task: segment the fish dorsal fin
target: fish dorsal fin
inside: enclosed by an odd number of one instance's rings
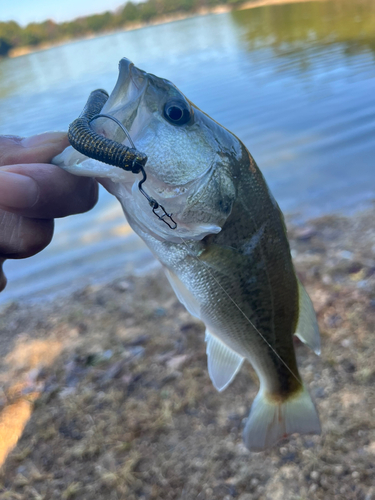
[[[170,270],[165,268],[165,272],[168,279],[178,299],[185,307],[190,314],[200,319],[200,308],[199,304],[197,300],[194,296],[187,288],[179,278]]]
[[[242,365],[244,358],[239,355],[214,336],[206,329],[206,339],[207,346],[206,351],[208,359],[208,371],[214,387],[220,392],[224,390],[232,381]]]
[[[298,322],[295,334],[301,341],[309,346],[315,353],[319,355],[321,351],[320,348],[320,337],[318,325],[315,312],[310,298],[302,284],[298,279],[299,301],[299,315]]]

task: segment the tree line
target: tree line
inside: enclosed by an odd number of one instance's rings
[[[118,30],[135,23],[147,23],[159,17],[183,13],[193,13],[202,8],[211,8],[221,5],[230,5],[234,7],[236,4],[243,3],[244,0],[148,0],[141,3],[128,2],[116,12],[108,11],[102,14],[97,14],[79,18],[69,22],[57,23],[51,20],[47,20],[41,23],[31,23],[24,27],[19,26],[15,21],[0,22],[0,56],[7,56],[12,49],[25,46],[36,46],[46,43],[53,43],[108,31]]]

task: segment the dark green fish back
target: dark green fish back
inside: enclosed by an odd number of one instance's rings
[[[289,395],[300,388],[298,371],[293,344],[293,339],[298,319],[298,285],[290,253],[283,216],[277,204],[270,193],[263,177],[248,151],[249,163],[243,162],[239,170],[238,195],[232,211],[221,232],[205,239],[206,249],[201,258],[206,264],[219,283],[297,377],[295,378],[259,335],[254,341],[260,349],[268,349],[268,360],[277,372],[278,387],[274,387],[275,393]],[[227,323],[229,317],[238,316],[239,311],[226,296],[227,305],[221,305],[222,316],[219,321]],[[254,330],[244,316],[240,314],[244,336],[250,335],[254,336]],[[223,261],[228,263],[223,272]]]

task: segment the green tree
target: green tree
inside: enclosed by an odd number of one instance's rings
[[[60,32],[62,37],[65,38],[76,38],[86,33],[86,28],[83,22],[82,23],[82,18],[69,22],[61,23],[60,28]]]
[[[20,40],[22,31],[22,29],[14,20],[9,22],[0,22],[0,56],[4,56],[8,55],[9,51],[20,44]]]
[[[132,22],[136,21],[140,19],[140,11],[138,5],[137,5],[132,2],[127,2],[121,13],[121,19],[125,22]]]
[[[180,11],[189,12],[193,11],[198,6],[197,3],[199,3],[195,0],[179,0],[177,3]]]
[[[31,45],[31,46],[39,44],[46,41],[45,33],[41,24],[37,23],[31,23],[25,27],[22,31],[21,36],[21,44],[26,46]]]
[[[46,40],[51,41],[55,40],[61,37],[60,25],[51,20],[48,20],[42,23],[41,24],[41,33]]]
[[[85,18],[85,22],[88,31],[93,32],[98,32],[103,31],[110,28],[112,23],[113,14],[108,11],[103,14],[92,15]]]
[[[139,7],[140,16],[140,20],[144,22],[149,22],[151,19],[155,18],[158,14],[157,4],[155,0],[147,0],[149,1],[140,4]]]
[[[7,40],[0,37],[0,57],[8,55],[9,52],[12,47],[12,46]]]

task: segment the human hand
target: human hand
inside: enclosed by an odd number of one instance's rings
[[[6,283],[6,279],[2,270],[2,263],[9,258],[14,259],[30,257],[44,249],[52,240],[54,225],[54,219],[88,211],[96,204],[98,196],[98,186],[96,181],[92,178],[74,176],[51,164],[52,158],[61,152],[69,143],[65,133],[57,132],[51,132],[25,138],[10,136],[0,136],[0,291],[4,289]]]

